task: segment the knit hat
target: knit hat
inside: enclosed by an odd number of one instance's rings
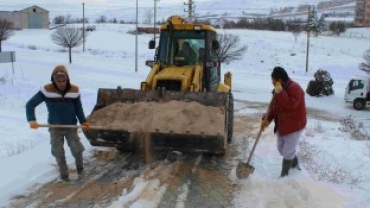
[[[69,82],[69,77],[68,72],[65,66],[63,65],[59,65],[55,67],[52,73],[51,77],[51,81],[55,81],[53,79],[53,77],[59,76],[63,76],[62,75],[66,76],[66,77]]]
[[[55,67],[51,75],[51,79],[52,83],[56,90],[60,92],[63,96],[64,95],[68,92],[71,87],[70,81],[69,77],[68,72],[65,66],[61,65],[59,65]],[[64,90],[59,90],[58,86],[56,84],[55,80],[58,79],[58,77],[62,77],[65,76],[67,83],[67,84]],[[54,78],[55,76],[55,79]]]
[[[285,68],[279,67],[275,67],[273,70],[272,74],[271,75],[272,78],[275,79],[282,79],[284,82],[288,80],[289,78],[288,74],[287,73],[284,69]]]

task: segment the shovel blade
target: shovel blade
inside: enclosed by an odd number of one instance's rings
[[[237,178],[241,179],[245,179],[249,177],[248,176],[254,172],[255,168],[251,165],[249,163],[245,163],[239,162],[236,168],[236,174]]]

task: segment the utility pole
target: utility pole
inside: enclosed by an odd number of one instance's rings
[[[194,1],[192,0],[188,0],[188,4],[184,3],[184,5],[188,5],[188,10],[186,11],[184,8],[184,12],[189,12],[188,13],[188,20],[189,22],[193,22],[193,16],[195,15],[193,15],[195,8]]]
[[[85,12],[84,5],[84,1],[83,3],[83,52],[85,52],[85,13],[84,10]]]
[[[311,22],[312,18],[311,18],[313,13],[312,10],[312,6],[309,6],[308,10],[307,23],[306,29],[307,31],[307,40],[306,57],[306,73],[308,72],[309,62],[309,54],[310,38],[311,26]]]
[[[160,1],[158,0],[154,0],[154,21],[153,25],[154,29],[153,27],[154,31],[154,42],[156,39],[156,17],[157,5],[157,1]]]
[[[135,40],[135,72],[138,72],[138,0],[136,0],[136,25]]]

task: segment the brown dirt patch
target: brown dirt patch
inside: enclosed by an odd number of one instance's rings
[[[116,152],[114,151],[94,151],[92,157],[96,159],[94,160],[101,161],[111,161],[115,160],[116,154]]]
[[[218,186],[219,189],[224,190],[234,190],[238,187],[236,186],[231,184],[229,181],[228,177],[221,173],[221,172],[213,170],[209,170],[201,168],[200,167],[197,171],[197,176],[202,183],[202,187],[204,188],[206,192],[210,192],[215,186]]]
[[[254,130],[259,128],[258,124],[262,121],[261,120],[262,115],[238,115],[234,117],[234,132],[238,133],[243,132],[250,132]]]

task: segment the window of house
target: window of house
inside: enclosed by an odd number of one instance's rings
[[[36,8],[33,8],[33,12],[36,12]]]

